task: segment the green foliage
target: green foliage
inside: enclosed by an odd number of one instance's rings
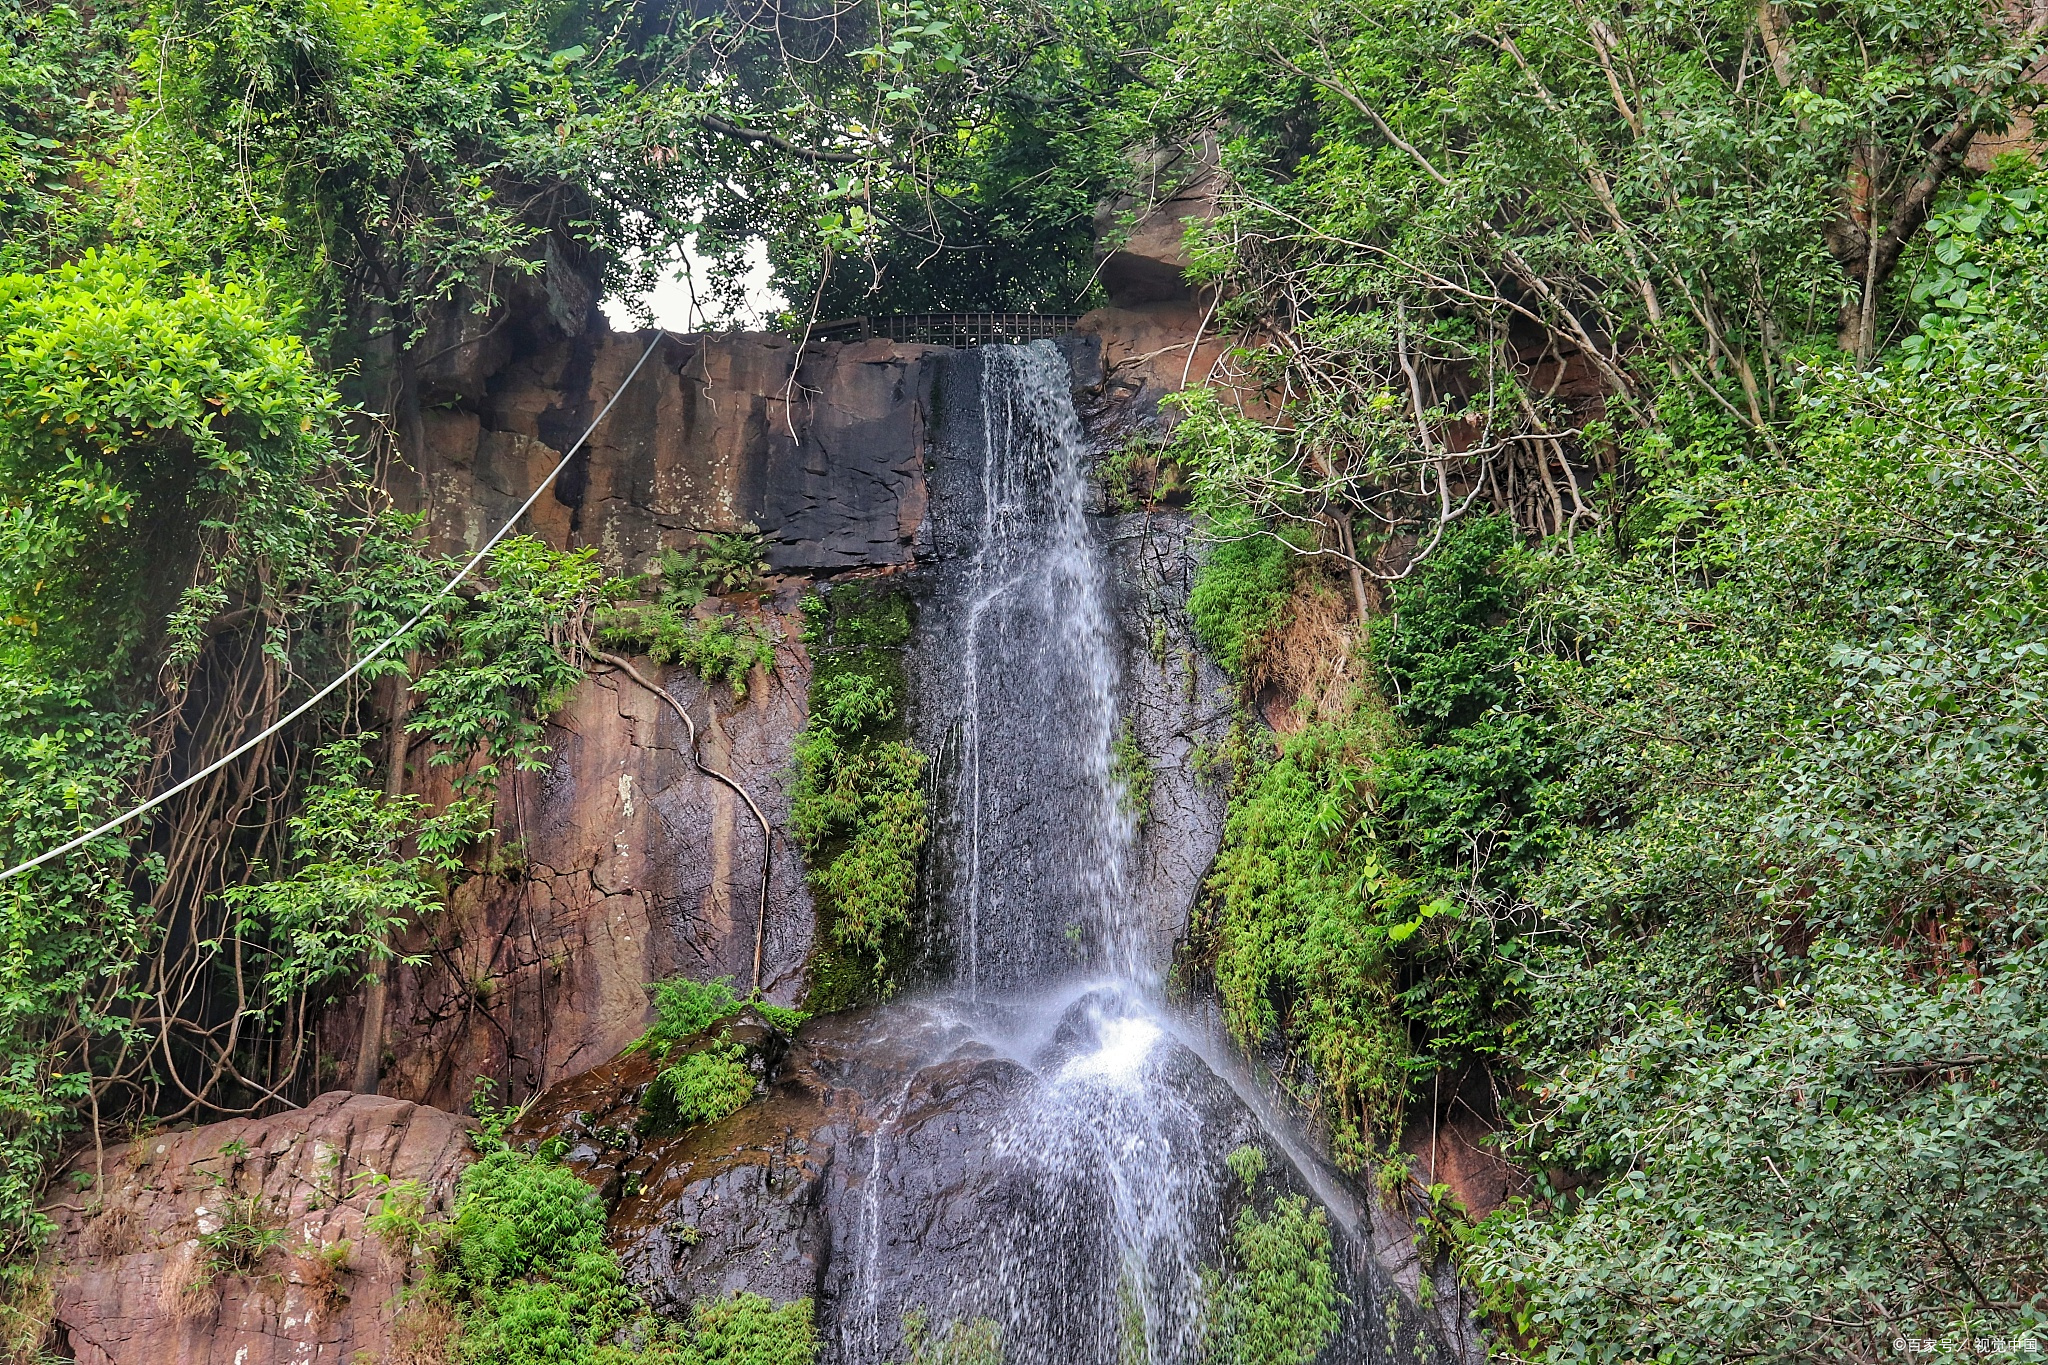
[[[1731,1351],[1768,1359],[1845,1358],[1887,1350],[1895,1333],[1927,1338],[2008,1335],[2038,1322],[2040,1272],[2048,1247],[2036,1213],[2048,1190],[2039,1119],[2048,1096],[2048,1023],[2038,951],[1992,976],[1917,984],[1900,952],[1829,943],[1816,948],[1798,982],[1773,991],[1739,990],[1713,1021],[1673,1006],[1644,1010],[1626,1035],[1567,1071],[1549,1095],[1547,1159],[1602,1178],[1561,1216],[1507,1210],[1478,1231],[1469,1254],[1471,1269],[1504,1296],[1519,1295],[1521,1329],[1542,1341],[1600,1344],[1652,1338],[1671,1361],[1726,1360]],[[1889,1322],[1867,1318],[1867,1293],[1883,1304]]]
[[[52,847],[132,801],[153,756],[170,771],[195,767],[264,725],[410,616],[453,570],[419,541],[416,520],[369,512],[359,467],[335,439],[341,406],[261,284],[178,275],[148,251],[92,253],[63,268],[0,279],[8,342],[0,359],[0,516],[9,527],[0,559],[1,804],[8,813],[0,850],[9,864]],[[9,971],[0,1035],[10,1145],[0,1197],[9,1255],[23,1252],[46,1226],[34,1209],[43,1161],[96,1090],[103,1122],[142,1115],[169,1078],[157,1061],[160,1028],[189,1041],[170,1053],[186,1084],[287,1087],[302,1048],[251,1047],[258,1020],[300,1029],[308,1009],[378,965],[393,936],[430,915],[487,826],[487,787],[505,756],[532,763],[542,713],[581,672],[578,639],[599,578],[585,556],[553,556],[528,539],[502,545],[473,599],[446,601],[371,673],[402,669],[407,652],[426,656],[412,726],[435,746],[426,761],[463,763],[466,798],[437,811],[410,797],[387,798],[369,773],[357,692],[229,767],[221,791],[241,792],[231,820],[204,803],[167,807],[155,835],[140,826],[0,887]],[[152,969],[183,980],[173,1019],[143,983]]]
[[[446,1228],[428,1217],[427,1210],[431,1193],[424,1182],[414,1178],[393,1181],[386,1173],[370,1173],[366,1180],[377,1193],[377,1201],[365,1221],[366,1230],[401,1262],[410,1262],[421,1247],[433,1243]]]
[[[137,111],[120,185],[162,244],[185,260],[246,260],[289,286],[309,307],[309,326],[375,352],[383,335],[395,337],[397,405],[416,400],[407,350],[426,342],[437,311],[454,317],[498,303],[524,279],[585,262],[586,242],[672,251],[685,230],[672,209],[677,168],[650,151],[676,124],[674,109],[642,87],[636,55],[607,40],[623,15],[609,5],[517,4],[489,11],[450,0],[204,0],[198,4],[152,4],[135,44]],[[621,256],[616,278],[634,275]]]
[[[1198,935],[1237,1036],[1250,1045],[1285,1038],[1312,1064],[1343,1163],[1361,1165],[1374,1141],[1369,1129],[1396,1132],[1409,1099],[1428,1090],[1431,1075],[1501,1055],[1517,1014],[1515,971],[1501,944],[1519,928],[1514,903],[1523,874],[1561,846],[1574,797],[1559,780],[1562,758],[1547,722],[1525,711],[1516,665],[1522,641],[1505,614],[1525,593],[1508,524],[1488,517],[1452,526],[1431,558],[1393,589],[1393,613],[1373,623],[1370,652],[1392,707],[1361,689],[1348,719],[1317,721],[1241,771]]]
[[[2042,818],[2033,694],[2045,584],[2023,564],[2048,526],[2038,481],[2048,317],[2030,285],[1993,284],[2048,243],[2024,212],[1992,216],[1988,197],[1962,198],[1931,235],[1952,266],[1975,265],[1976,312],[1943,310],[1898,361],[1872,372],[1815,367],[1791,459],[1781,465],[1660,451],[1633,555],[1580,561],[1535,608],[1538,627],[1559,644],[1524,665],[1567,728],[1575,783],[1596,812],[1531,889],[1555,938],[1532,951],[1528,1056],[1551,1081],[1523,1141],[1526,1161],[1589,1174],[1585,1192],[1490,1222],[1467,1254],[1491,1283],[1522,1287],[1533,1340],[1555,1353],[1655,1338],[1674,1360],[1796,1359],[1887,1350],[1890,1339],[2008,1335],[2043,1312],[2038,1231],[2012,1202],[2044,1182],[2040,1057],[2024,1042],[2048,1024],[2040,989],[2043,864],[2029,827]]]
[[[751,591],[769,571],[763,558],[761,532],[750,522],[738,531],[705,533],[694,547],[682,552],[666,550],[659,557],[663,594],[700,598],[709,594],[729,594]]]
[[[670,1133],[695,1124],[716,1122],[738,1111],[754,1098],[757,1080],[748,1067],[746,1051],[739,1043],[719,1041],[706,1044],[658,1072],[642,1100],[644,1131]]]
[[[462,1174],[453,1220],[445,1225],[419,1224],[416,1192],[393,1186],[372,1218],[372,1229],[388,1239],[398,1226],[407,1246],[427,1245],[433,1252],[431,1269],[409,1293],[438,1298],[452,1309],[460,1325],[455,1358],[483,1365],[814,1365],[819,1347],[808,1298],[780,1306],[753,1294],[695,1304],[689,1326],[654,1319],[622,1277],[616,1255],[605,1247],[605,1207],[595,1193],[567,1168],[548,1158],[501,1147],[488,1152]]]
[[[445,1281],[427,1287],[455,1301],[462,1326],[461,1357],[495,1365],[598,1361],[607,1343],[639,1313],[637,1301],[620,1276],[616,1256],[604,1246],[604,1208],[594,1191],[564,1166],[505,1148],[488,1153],[462,1173],[452,1225],[443,1243]]]
[[[431,765],[458,767],[456,786],[463,792],[495,783],[506,761],[525,771],[542,769],[544,719],[585,675],[578,641],[606,580],[592,548],[558,553],[529,535],[504,539],[491,553],[481,590],[443,616],[426,624],[414,643],[439,645],[447,661],[412,683],[416,706],[407,729],[433,742]]]
[[[732,991],[732,978],[728,976],[708,982],[699,982],[680,977],[665,979],[654,984],[653,991],[657,1020],[628,1050],[648,1049],[658,1058],[667,1058],[676,1047],[738,1013],[745,1005]]]
[[[1510,661],[1519,642],[1506,622],[1521,597],[1513,572],[1502,566],[1519,548],[1512,523],[1501,516],[1459,523],[1447,532],[1433,554],[1397,586],[1392,616],[1375,624],[1371,637],[1373,658],[1389,690],[1395,715],[1424,742],[1434,742],[1514,700],[1517,691]]]
[[[321,774],[289,823],[292,848],[302,862],[290,877],[229,888],[223,897],[237,913],[236,932],[277,947],[268,980],[279,1004],[350,980],[359,970],[382,971],[393,938],[440,907],[443,879],[461,870],[460,851],[489,832],[489,802],[475,798],[459,799],[435,813],[416,795],[389,796],[366,780],[371,766],[359,736],[338,741],[319,752]],[[423,956],[399,958],[402,965],[419,966]],[[409,840],[415,852],[402,853]]]
[[[325,510],[325,499],[304,486],[334,470],[330,425],[339,410],[302,344],[279,326],[261,289],[188,276],[165,288],[166,262],[147,252],[93,254],[51,271],[0,278],[0,542],[0,649],[34,651],[76,664],[119,660],[152,603],[161,612],[165,587],[197,571],[203,539],[229,558],[196,579],[219,593],[239,588],[238,567],[300,558],[304,550],[303,518]]]
[[[1311,1365],[1338,1329],[1340,1296],[1336,1290],[1331,1240],[1324,1211],[1299,1195],[1279,1197],[1269,1214],[1262,1215],[1251,1205],[1241,1209],[1232,1231],[1229,1273],[1219,1278],[1211,1294],[1208,1344],[1213,1358],[1228,1365]]]
[[[1117,790],[1119,807],[1133,822],[1142,823],[1148,815],[1155,776],[1149,760],[1138,740],[1134,726],[1128,718],[1111,743],[1111,780]]]
[[[730,976],[702,983],[678,977],[654,984],[656,1022],[628,1050],[646,1049],[664,1063],[641,1101],[644,1129],[649,1132],[673,1132],[694,1124],[714,1122],[735,1112],[753,1099],[757,1081],[745,1048],[721,1028],[714,1038],[710,1032],[745,1009],[751,1009],[773,1028],[792,1036],[807,1016],[803,1012],[769,1005],[757,998],[742,1000],[733,993]],[[690,1050],[677,1059],[678,1050],[692,1046]]]
[[[677,1365],[814,1365],[821,1347],[814,1325],[811,1300],[803,1299],[778,1306],[758,1295],[736,1294],[727,1298],[692,1305],[692,1339],[677,1356]]]
[[[267,1253],[284,1242],[288,1232],[261,1194],[232,1194],[223,1189],[215,1195],[208,1210],[214,1226],[198,1235],[206,1273],[244,1276],[254,1273]]]
[[[1404,885],[1380,860],[1369,819],[1370,771],[1380,739],[1362,724],[1350,727],[1313,726],[1283,742],[1276,756],[1258,762],[1231,800],[1223,842],[1207,885],[1207,901],[1195,930],[1234,1035],[1250,1046],[1280,1040],[1292,1044],[1312,1066],[1341,1133],[1340,1157],[1354,1159],[1361,1122],[1398,1113],[1406,1094],[1411,1042],[1401,1012],[1392,933],[1403,921]]]
[[[685,553],[663,551],[659,593],[654,601],[606,608],[597,614],[598,639],[609,648],[646,652],[657,664],[679,664],[694,671],[707,682],[723,681],[738,699],[744,699],[753,670],[773,671],[779,634],[763,620],[735,615],[696,615],[693,611],[710,591],[729,592],[752,584],[761,566],[757,541],[748,535],[708,536],[701,547]]]
[[[2044,887],[2038,691],[2048,584],[2031,566],[2048,525],[2043,488],[2048,312],[2037,286],[2048,238],[2025,174],[2009,169],[1951,200],[1929,227],[1922,330],[1876,368],[1811,359],[1774,457],[1750,448],[1676,383],[1659,390],[1658,422],[1627,449],[1639,484],[1613,539],[1557,541],[1530,561],[1472,522],[1394,592],[1398,624],[1376,626],[1372,650],[1405,732],[1344,750],[1314,726],[1252,769],[1235,799],[1206,926],[1231,1021],[1252,1038],[1280,1026],[1311,1061],[1323,1009],[1381,1009],[1411,1046],[1527,1078],[1529,1110],[1511,1139],[1539,1197],[1465,1227],[1437,1189],[1420,1232],[1431,1245],[1451,1244],[1517,1335],[1497,1348],[1534,1360],[1877,1358],[1900,1336],[1946,1343],[2017,1334],[2048,1316],[2036,1203],[2043,1184]],[[1329,869],[1369,866],[1381,876],[1357,885],[1384,918],[1342,935],[1347,952],[1382,928],[1384,946],[1348,981],[1319,981],[1314,925],[1348,912]],[[1355,780],[1354,825],[1310,818]]]
[[[1003,1355],[1000,1326],[991,1319],[983,1318],[952,1321],[936,1333],[932,1329],[927,1315],[920,1309],[904,1314],[901,1324],[903,1348],[908,1352],[903,1365],[1002,1365]]]
[[[1244,678],[1267,634],[1284,623],[1293,580],[1293,553],[1288,543],[1279,538],[1246,534],[1241,538],[1223,540],[1208,551],[1199,569],[1186,607],[1200,641],[1233,677]]]
[[[901,737],[902,649],[911,627],[904,602],[883,591],[849,587],[806,599],[806,636],[813,662],[810,711],[793,744],[798,775],[791,794],[790,832],[809,862],[809,879],[829,928],[831,958],[814,971],[813,1009],[836,1009],[893,986],[889,968],[909,924],[928,821],[924,756]]]
[[[1251,1195],[1259,1178],[1264,1174],[1268,1166],[1268,1159],[1263,1149],[1253,1145],[1244,1145],[1233,1150],[1225,1159],[1225,1164],[1230,1173],[1239,1180],[1247,1197]]]
[[[130,7],[118,2],[84,6],[26,0],[0,11],[0,46],[11,58],[0,70],[0,274],[73,259],[103,228],[107,206],[96,202],[91,189],[97,161],[120,134],[124,118],[112,93],[122,83],[127,31],[134,25]]]

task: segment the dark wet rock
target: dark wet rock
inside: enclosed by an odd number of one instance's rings
[[[933,348],[875,340],[854,344],[820,342],[804,348],[770,333],[699,334],[664,338],[629,387],[625,382],[649,344],[649,333],[611,333],[599,327],[515,347],[495,333],[461,333],[447,344],[470,363],[439,382],[451,404],[424,413],[423,448],[385,481],[403,508],[425,512],[429,532],[448,549],[474,547],[512,513],[616,393],[620,401],[519,528],[562,546],[592,546],[614,572],[644,572],[661,549],[686,547],[704,534],[758,527],[769,564],[778,571],[831,571],[908,562],[924,515],[923,454]]]
[[[981,1234],[971,1172],[975,1143],[964,1140],[1023,1079],[1018,1067],[986,1057],[954,1057],[926,1070],[891,1041],[913,1035],[891,1028],[888,1012],[857,1011],[807,1023],[791,1048],[750,1012],[723,1029],[765,1063],[762,1090],[755,1101],[726,1119],[667,1135],[643,1133],[641,1101],[658,1065],[640,1050],[550,1088],[526,1111],[512,1136],[530,1145],[559,1138],[564,1160],[611,1201],[610,1236],[630,1279],[658,1310],[680,1317],[698,1299],[748,1291],[783,1301],[826,1294],[828,1268],[852,1241],[877,1175],[859,1160],[880,1123],[891,1120],[909,1151],[880,1174],[887,1182],[911,1181],[919,1190],[891,1192],[888,1204],[905,1195],[918,1220],[917,1246],[939,1266]]]

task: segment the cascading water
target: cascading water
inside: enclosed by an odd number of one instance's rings
[[[937,854],[957,864],[964,922],[959,926],[962,986],[969,996],[1043,981],[1060,963],[1089,955],[1125,978],[1150,974],[1129,916],[1120,912],[1133,827],[1110,762],[1116,729],[1118,671],[1102,553],[1086,524],[1086,448],[1069,393],[1066,361],[1050,344],[985,349],[980,397],[983,439],[979,527],[955,642],[960,678],[961,798],[953,840],[942,840]]]
[[[865,1138],[857,1227],[840,1247],[833,1336],[841,1365],[900,1362],[903,1324],[994,1324],[1007,1365],[1179,1365],[1202,1357],[1204,1273],[1226,1244],[1224,1153],[1257,1140],[1301,1169],[1296,1185],[1318,1184],[1312,1160],[1262,1127],[1251,1087],[1231,1075],[1212,1039],[1168,1009],[1161,996],[1163,930],[1133,883],[1142,857],[1117,753],[1133,743],[1111,553],[1088,510],[1088,462],[1065,357],[1051,344],[983,348],[973,360],[980,403],[934,476],[934,529],[941,567],[922,602],[913,674],[920,734],[938,754],[928,890],[950,955],[950,990],[885,1012],[890,1030],[922,1031],[921,1063]],[[1387,1344],[1358,1329],[1378,1308],[1358,1304],[1324,1362],[1377,1360]],[[1345,1200],[1328,1200],[1341,1230],[1357,1221]],[[1180,915],[1200,864],[1181,875]]]

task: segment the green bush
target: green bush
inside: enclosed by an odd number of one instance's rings
[[[737,1042],[714,1042],[690,1053],[658,1072],[642,1100],[643,1128],[649,1133],[673,1132],[694,1124],[714,1122],[736,1112],[753,1099],[757,1081],[746,1064],[746,1050]]]
[[[1371,631],[1372,654],[1399,719],[1425,743],[1440,741],[1448,732],[1470,725],[1495,708],[1510,704],[1518,693],[1511,664],[1519,643],[1510,618],[1527,592],[1519,566],[1520,546],[1512,524],[1504,517],[1476,517],[1453,524],[1427,559],[1393,588],[1392,614],[1375,622]]]
[[[684,666],[708,682],[724,682],[737,700],[745,698],[754,670],[773,673],[779,633],[762,618],[738,615],[696,615],[694,610],[710,588],[729,592],[738,572],[729,562],[731,555],[700,563],[699,550],[683,555],[664,550],[659,592],[654,601],[610,606],[596,613],[597,639],[609,649],[644,652],[658,664]],[[643,580],[626,580],[625,592]],[[751,572],[744,581],[751,586]]]
[[[812,1006],[822,1009],[838,1008],[892,989],[891,964],[901,955],[917,891],[919,863],[929,827],[924,778],[927,760],[902,735],[902,648],[910,636],[910,620],[903,600],[884,590],[852,585],[805,600],[805,636],[814,666],[809,714],[793,745],[797,774],[791,795],[790,834],[805,854],[829,942],[812,965]]]
[[[745,1009],[751,1009],[772,1027],[792,1036],[807,1016],[801,1011],[774,1007],[757,998],[744,1000],[734,994],[730,976],[700,983],[680,977],[657,982],[653,988],[657,1020],[627,1051],[648,1050],[663,1063],[641,1100],[643,1130],[652,1133],[673,1132],[697,1123],[714,1122],[742,1109],[755,1096],[756,1078],[749,1066],[746,1050],[723,1028],[713,1038],[710,1032]],[[670,1062],[680,1047],[695,1042],[698,1048]]]
[[[1203,925],[1232,1024],[1249,1037],[1285,1036],[1312,1064],[1334,1036],[1405,1041],[1409,1068],[1475,1059],[1491,1068],[1533,1196],[1463,1229],[1435,1189],[1424,1247],[1453,1245],[1506,1327],[1496,1346],[1523,1360],[1793,1361],[1880,1358],[1909,1336],[1947,1360],[2048,1322],[2047,1244],[2035,1208],[2047,1188],[2048,868],[2039,659],[2048,655],[2048,579],[2034,569],[2048,535],[2047,307],[2039,287],[2048,241],[2043,199],[2004,170],[1936,215],[1913,342],[1871,369],[1819,353],[1802,363],[1798,401],[1767,447],[1682,385],[1658,390],[1654,426],[1631,437],[1632,496],[1601,537],[1552,542],[1531,558],[1473,522],[1393,593],[1399,623],[1374,627],[1373,656],[1401,729],[1372,746],[1315,726],[1242,770]]]
[[[677,1365],[813,1365],[821,1345],[814,1327],[811,1300],[805,1299],[778,1306],[761,1296],[737,1294],[725,1299],[693,1304],[691,1324],[694,1336],[688,1348],[680,1354]]]
[[[903,1345],[907,1353],[902,1365],[1003,1365],[1001,1329],[993,1320],[985,1318],[951,1321],[935,1332],[926,1314],[920,1310],[912,1310],[901,1318]]]
[[[1296,552],[1288,542],[1266,535],[1248,535],[1242,538],[1221,540],[1209,549],[1199,568],[1187,603],[1187,613],[1200,640],[1232,677],[1244,679],[1264,638],[1284,621],[1293,581]]]
[[[745,1295],[695,1304],[688,1326],[652,1317],[622,1276],[616,1255],[605,1246],[605,1209],[595,1192],[567,1168],[546,1157],[501,1148],[487,1153],[461,1176],[453,1221],[446,1225],[419,1225],[416,1191],[393,1186],[373,1222],[407,1225],[407,1244],[423,1244],[434,1251],[433,1266],[408,1296],[437,1298],[452,1310],[460,1326],[454,1357],[478,1365],[813,1365],[820,1349],[808,1298],[778,1306],[761,1296]]]
[[[651,1049],[658,1058],[666,1059],[675,1047],[740,1012],[746,1005],[732,990],[732,977],[726,976],[705,983],[679,977],[657,981],[652,988],[656,1022],[628,1050]]]
[[[1229,1272],[1218,1278],[1210,1302],[1209,1346],[1211,1358],[1225,1365],[1311,1365],[1341,1325],[1331,1240],[1324,1211],[1299,1195],[1279,1197],[1270,1213],[1262,1215],[1253,1207],[1242,1208],[1232,1229]]]

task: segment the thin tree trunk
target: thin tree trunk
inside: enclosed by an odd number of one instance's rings
[[[388,996],[389,944],[381,935],[374,949],[371,976],[365,990],[365,1005],[353,1089],[360,1094],[378,1094]],[[411,703],[409,657],[407,672],[390,677],[391,698],[386,709],[389,737],[384,792],[387,802],[405,794],[408,735],[405,726]]]

